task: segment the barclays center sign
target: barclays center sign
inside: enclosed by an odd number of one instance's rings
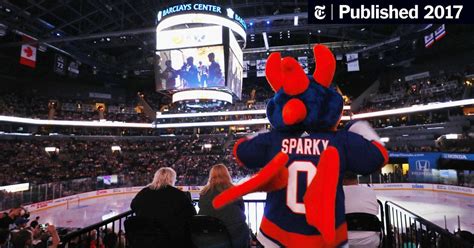
[[[210,4],[198,3],[192,4],[180,4],[168,7],[164,9],[159,11],[157,15],[157,21],[159,22],[166,18],[170,16],[181,14],[202,13],[216,15],[229,19],[239,24],[242,28],[246,30],[247,26],[244,20],[230,8],[224,9],[220,6]]]

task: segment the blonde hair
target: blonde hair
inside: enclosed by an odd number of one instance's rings
[[[162,167],[155,172],[153,180],[148,186],[150,189],[155,190],[168,186],[174,186],[176,181],[176,173],[172,168],[168,167]]]
[[[204,188],[202,190],[200,194],[202,195],[206,194],[209,190],[213,189],[218,191],[222,191],[226,189],[234,186],[232,183],[231,177],[228,170],[226,166],[222,164],[217,164],[212,167],[209,173],[209,177],[208,182]]]

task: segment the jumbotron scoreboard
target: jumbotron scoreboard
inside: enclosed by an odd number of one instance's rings
[[[246,43],[246,25],[242,18],[231,9],[211,4],[180,4],[168,7],[158,12],[157,16],[156,39],[156,50],[155,83],[157,91],[168,91],[172,93],[173,102],[196,101],[217,101],[229,103],[233,103],[235,99],[241,99],[243,71],[243,49]]]

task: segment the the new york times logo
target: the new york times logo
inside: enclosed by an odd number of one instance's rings
[[[474,13],[474,1],[462,2],[448,2],[445,0],[417,0],[407,1],[385,0],[308,0],[308,22],[313,24],[330,23],[406,23],[474,23],[474,16],[466,13]]]
[[[324,5],[320,6],[315,6],[314,9],[314,17],[319,20],[323,20],[326,16],[325,10],[326,8],[326,6]]]

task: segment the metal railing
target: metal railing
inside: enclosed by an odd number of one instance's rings
[[[385,247],[399,247],[442,247],[440,248],[448,247],[452,248],[465,247],[473,247],[473,245],[444,229],[433,223],[415,214],[395,203],[388,201],[385,204],[385,230],[386,228]]]
[[[124,221],[135,214],[130,210],[128,211],[110,218],[98,223],[89,226],[73,232],[69,233],[61,238],[61,242],[59,247],[64,248],[70,248],[91,247],[91,245],[95,243],[95,247],[102,247],[104,240],[110,240],[106,235],[111,235],[116,247],[127,247],[127,242],[125,236]]]
[[[390,201],[385,202],[383,205],[381,201],[377,201],[380,207],[380,218],[383,226],[382,233],[383,247],[387,248],[418,247],[424,248],[439,247],[449,247],[456,248],[473,247],[473,245],[431,222]],[[60,247],[65,248],[81,248],[90,247],[91,243],[95,243],[97,247],[108,239],[106,235],[112,235],[116,247],[127,247],[127,241],[125,237],[125,232],[123,224],[126,219],[135,214],[130,210],[126,212],[103,221],[70,233],[62,237]],[[246,221],[253,232],[257,233],[263,211],[265,204],[265,200],[245,200]],[[194,200],[195,205],[198,200]]]
[[[106,235],[111,235],[117,247],[127,247],[127,241],[125,237],[124,221],[128,218],[134,215],[133,210],[128,211],[103,221],[70,233],[62,237],[60,247],[63,248],[86,248],[90,247],[91,243],[95,243],[97,247],[107,240]],[[265,204],[265,200],[245,200],[244,203],[246,215],[246,222],[253,232],[258,232],[258,228],[260,224],[261,218]],[[193,204],[197,205],[198,200],[193,200]]]

